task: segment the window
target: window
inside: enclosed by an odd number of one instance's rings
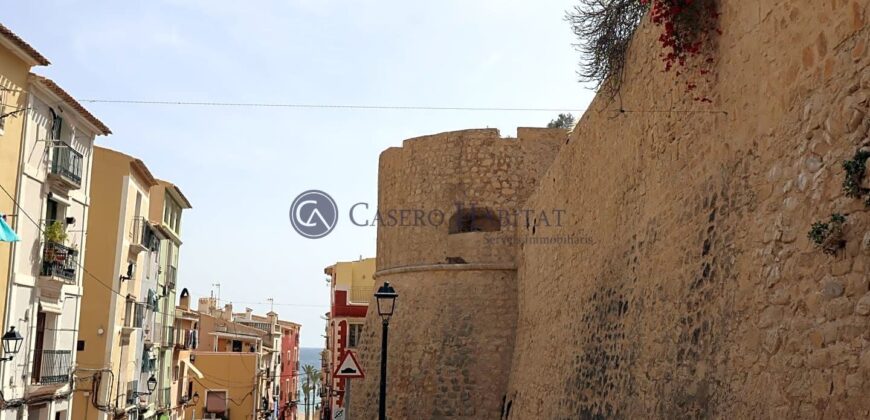
[[[353,348],[357,347],[362,331],[363,324],[349,324],[348,339],[348,347]]]
[[[501,229],[500,221],[496,215],[492,210],[484,208],[476,208],[472,207],[459,209],[449,220],[449,234],[472,232],[495,232]]]
[[[205,411],[208,413],[224,413],[227,409],[227,391],[219,391],[207,390],[206,393],[206,404]]]
[[[232,352],[241,352],[242,350],[242,342],[238,340],[233,340],[232,343]]]
[[[52,119],[50,135],[50,140],[57,140],[61,139],[63,120],[61,116],[56,113],[54,109],[50,109],[50,112]]]
[[[181,207],[174,199],[167,195],[164,204],[164,211],[163,222],[172,229],[175,233],[180,234],[180,225]]]
[[[135,212],[135,216],[136,218],[140,217],[143,197],[141,193],[142,192],[137,191],[136,193],[135,206],[134,210]]]
[[[46,214],[45,212],[46,226],[56,221],[61,221],[63,218],[63,213],[62,208],[57,201],[51,199],[47,199],[46,204]]]

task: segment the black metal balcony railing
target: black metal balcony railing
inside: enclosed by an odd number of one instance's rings
[[[46,242],[44,245],[41,271],[40,276],[49,276],[62,278],[68,283],[75,283],[78,263],[77,259],[78,251],[60,244],[52,242]]]
[[[66,382],[70,380],[70,369],[72,365],[72,352],[69,350],[43,350],[40,356],[41,362],[38,376],[40,384],[50,384]]]
[[[76,186],[80,186],[82,179],[82,169],[83,155],[64,143],[57,143],[53,149],[53,156],[50,168],[50,173],[60,176]]]

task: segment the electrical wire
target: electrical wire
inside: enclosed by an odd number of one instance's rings
[[[19,214],[23,214],[37,229],[42,236],[44,234],[44,230],[40,224],[27,212],[7,189],[0,183],[0,188],[10,199],[18,210]],[[82,272],[88,275],[110,291],[123,298],[126,299],[127,297],[110,286],[101,279],[86,269],[82,264],[77,261],[75,261],[76,266],[80,268]],[[230,321],[230,323],[233,327],[233,332],[238,335],[237,326],[234,321]],[[154,310],[153,313],[159,313],[168,315],[170,313]],[[255,372],[258,373],[259,367],[255,365]],[[102,410],[99,406],[95,405],[96,408]]]
[[[549,112],[584,111],[585,109],[575,109],[570,107],[554,108],[500,107],[452,106],[406,105],[374,105],[340,104],[292,103],[231,102],[211,101],[154,100],[99,99],[90,98],[76,100],[80,102],[93,103],[118,104],[154,105],[189,106],[226,107],[284,108],[313,109],[346,109],[369,110],[420,110],[443,111],[498,111]]]
[[[120,99],[86,98],[77,100],[81,102],[99,104],[146,105],[206,107],[271,108],[308,109],[334,109],[367,110],[453,111],[516,112],[574,112],[583,113],[591,108],[553,107],[513,107],[459,106],[407,105],[376,105],[354,104],[298,103],[239,102],[219,101],[158,100]],[[727,115],[728,111],[712,109],[625,109],[621,105],[619,109],[605,109],[598,112],[609,111],[619,113],[718,113]]]
[[[42,236],[45,232],[42,226],[28,213],[24,209],[16,199],[9,192],[1,183],[0,188],[10,199],[18,210],[19,214],[24,214],[26,219],[28,219],[37,229]],[[128,296],[121,293],[85,268],[83,264],[76,260],[75,265],[82,270],[82,272],[86,274],[95,280],[101,285],[113,293],[127,300]],[[155,310],[154,313],[166,314],[169,315],[169,313],[160,312]],[[138,303],[145,303],[143,302],[135,302]]]
[[[8,196],[18,210],[19,213],[24,215],[37,229],[40,235],[44,234],[44,230],[40,223],[27,212],[23,208],[9,191],[0,184],[0,189]],[[106,282],[86,269],[83,264],[76,260],[75,265],[99,284],[120,297],[127,299],[128,296],[116,290]],[[283,304],[279,303],[275,303],[275,305],[302,307],[328,307],[328,305],[321,305],[305,304],[289,303]],[[175,312],[164,312],[156,309],[151,311],[155,314],[168,315],[174,316]],[[234,302],[238,304],[269,304],[265,302]],[[203,297],[207,295],[197,293],[190,293]],[[143,305],[147,301],[135,302]],[[232,303],[232,301],[226,301]]]

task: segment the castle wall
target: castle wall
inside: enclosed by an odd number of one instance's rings
[[[378,271],[401,293],[390,339],[390,414],[397,419],[454,417],[528,419],[721,417],[726,418],[868,418],[870,412],[870,215],[863,201],[843,196],[843,161],[869,142],[870,70],[868,5],[858,0],[722,0],[716,70],[708,104],[692,101],[674,72],[663,73],[657,29],[645,22],[633,42],[620,95],[612,100],[599,94],[545,174],[539,168],[506,183],[520,208],[565,209],[562,226],[519,225],[511,232],[517,239],[553,236],[589,238],[573,243],[491,243],[472,235],[462,239],[420,229],[378,229]],[[473,155],[488,153],[485,131],[464,132],[468,147],[458,147],[455,134],[432,135],[383,152],[379,183],[381,207],[444,204],[467,192],[485,203],[498,204],[507,187],[478,173],[500,173]],[[380,324],[370,310],[361,354],[368,379],[354,384],[350,414],[355,419],[376,418]],[[847,214],[846,247],[834,255],[825,255],[806,238],[811,224],[837,212]],[[451,273],[444,260],[458,256],[479,269]],[[492,328],[514,329],[516,334],[493,335]],[[512,353],[510,365],[500,358]]]
[[[445,133],[405,141],[402,147],[387,149],[380,157],[378,212],[385,216],[390,210],[410,210],[412,222],[390,226],[383,222],[378,226],[377,285],[389,280],[400,295],[390,332],[388,417],[399,419],[450,418],[486,419],[499,417],[507,381],[516,324],[516,284],[515,247],[503,238],[514,238],[516,229],[504,216],[524,202],[567,137],[563,129],[520,129],[517,139],[500,138],[497,130],[489,129]],[[376,305],[371,302],[358,353],[367,378],[351,381],[350,418],[369,419],[377,416],[381,327]],[[457,210],[457,203],[464,209],[489,209],[498,217],[499,210],[503,211],[500,231],[449,234],[449,220]],[[428,223],[431,211],[443,212],[442,223]],[[415,210],[425,211],[424,223],[412,223]]]
[[[870,81],[868,13],[866,1],[763,0],[758,2],[723,0],[717,74],[711,105],[689,101],[672,73],[662,73],[657,29],[645,24],[634,40],[620,97],[613,102],[599,94],[526,205],[530,207],[565,206],[568,219],[560,234],[583,232],[594,244],[521,247],[519,260],[517,333],[504,417],[514,419],[641,418],[867,418],[870,413],[870,292],[868,286],[870,213],[861,200],[842,196],[843,164],[868,140]],[[806,239],[811,224],[836,212],[847,214],[846,248],[833,256],[825,255]]]

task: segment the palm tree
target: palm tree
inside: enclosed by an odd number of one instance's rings
[[[312,414],[309,406],[309,402],[313,402],[316,395],[316,390],[320,380],[320,372],[313,365],[307,364],[303,366],[303,371],[306,378],[302,386],[305,402],[305,407],[306,419],[310,420]]]

